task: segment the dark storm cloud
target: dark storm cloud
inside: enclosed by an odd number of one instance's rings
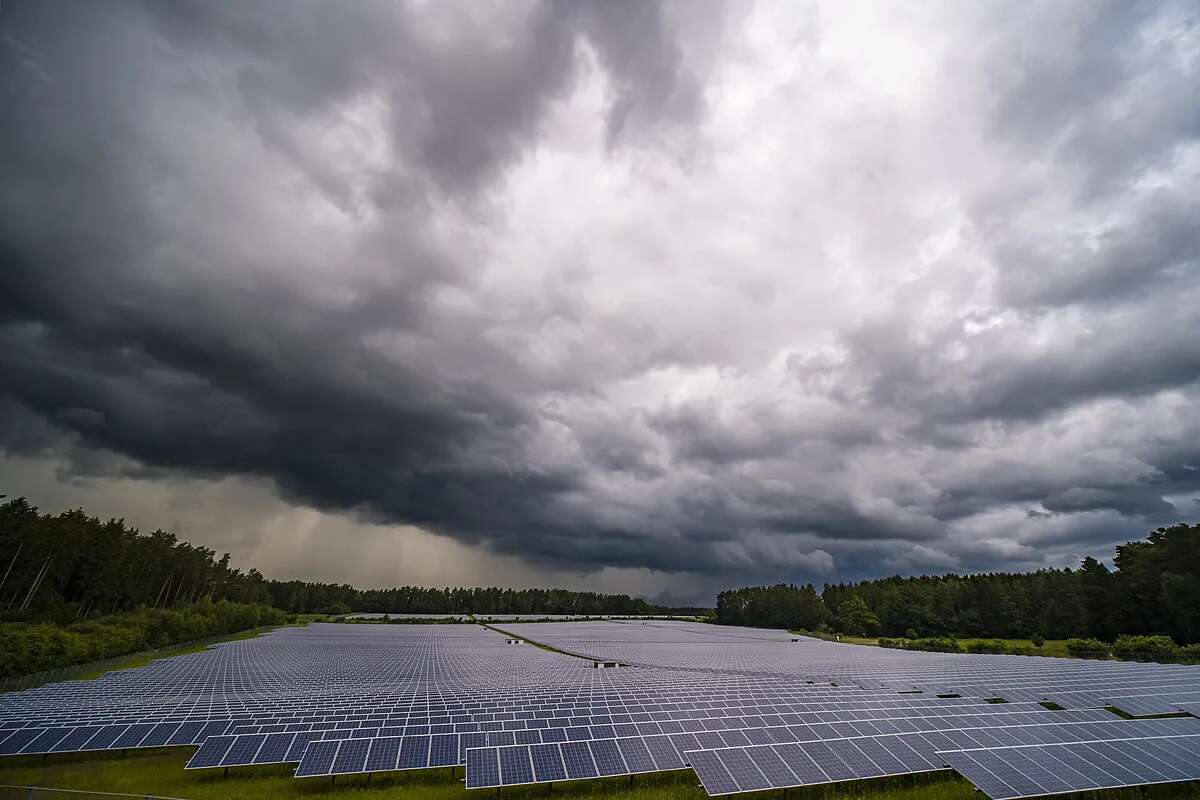
[[[896,19],[859,30],[833,10],[818,24],[764,3],[753,12],[671,3],[226,3],[64,4],[5,3],[0,86],[7,121],[0,129],[0,328],[1,444],[10,455],[63,455],[69,474],[240,475],[269,479],[287,501],[386,523],[410,523],[540,565],[717,573],[740,581],[1063,563],[1177,517],[1199,490],[1200,398],[1197,142],[1195,22],[1184,5],[1049,8],[1009,21],[1006,8],[942,9],[949,37],[926,72]],[[881,35],[898,46],[884,70],[838,53]]]

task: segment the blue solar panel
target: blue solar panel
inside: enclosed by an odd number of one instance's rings
[[[130,726],[122,724],[115,724],[102,727],[92,738],[88,740],[82,749],[93,750],[106,749]]]
[[[722,795],[735,793],[740,791],[739,787],[714,750],[688,752],[690,763],[700,779],[706,791],[711,795]]]
[[[652,772],[657,770],[655,763],[643,739],[636,738],[632,739],[618,739],[616,742],[628,772],[632,774],[635,773]]]
[[[232,745],[221,762],[221,766],[240,766],[254,763],[256,755],[266,739],[266,734],[245,734],[236,736]]]
[[[497,748],[474,748],[466,751],[466,789],[477,788],[494,787],[500,785],[500,778]]]
[[[609,739],[605,740],[594,740],[589,743],[593,758],[597,768],[597,772],[602,776],[629,774],[619,749],[614,740]]]
[[[260,764],[282,763],[286,761],[288,754],[295,740],[296,733],[273,733],[266,736],[262,746],[255,755],[253,763]]]
[[[770,783],[746,753],[744,749],[729,749],[716,751],[717,756],[723,764],[740,791],[753,791],[768,788]]]
[[[532,764],[536,781],[544,782],[560,781],[566,779],[566,772],[559,746],[554,744],[531,745],[530,750]]]
[[[121,735],[116,738],[109,748],[116,749],[137,748],[143,740],[155,727],[153,724],[143,723],[130,725]]]
[[[47,753],[71,731],[67,728],[52,728],[48,729],[41,729],[39,734],[25,745],[19,752],[30,754],[37,753]]]
[[[342,741],[330,770],[331,774],[342,774],[363,772],[372,739],[350,739]]]
[[[310,742],[320,737],[319,732],[309,731],[304,731],[295,733],[295,738],[287,754],[283,760],[286,763],[300,762]]]
[[[230,736],[215,736],[207,739],[200,747],[195,754],[189,761],[185,768],[192,769],[218,766],[233,744],[236,737]]]
[[[438,734],[431,736],[429,760],[429,767],[438,767],[455,765],[460,763],[458,755],[459,747],[458,742],[459,738],[457,734]]]
[[[329,774],[341,742],[321,740],[311,742],[305,751],[302,759],[295,773],[295,777],[303,777],[325,775]]]
[[[591,751],[586,742],[564,742],[560,746],[568,778],[572,780],[597,777],[598,773]]]
[[[401,737],[385,737],[371,740],[369,753],[364,766],[364,772],[378,772],[396,770],[401,744]]]
[[[529,746],[500,747],[498,751],[501,782],[502,785],[518,785],[532,783],[534,779]]]

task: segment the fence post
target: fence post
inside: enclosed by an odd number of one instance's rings
[[[36,793],[36,787],[31,785],[27,787],[27,791],[26,800],[34,800]]]

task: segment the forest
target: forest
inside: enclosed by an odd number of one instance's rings
[[[267,579],[256,569],[241,570],[231,567],[229,553],[218,557],[213,550],[178,540],[175,535],[158,529],[144,535],[120,519],[103,521],[80,510],[69,510],[56,515],[44,514],[21,497],[0,504],[0,621],[42,620],[66,623],[144,608],[184,608],[201,601],[226,600],[237,603],[269,605],[291,614],[306,613],[336,614],[363,611],[402,613],[473,613],[624,614],[687,613],[694,609],[667,609],[630,596],[552,589],[452,588],[399,587],[382,590],[362,590],[349,585]]]
[[[1122,635],[1165,635],[1181,644],[1200,642],[1200,525],[1181,524],[1153,531],[1147,538],[1117,546],[1112,568],[1089,556],[1075,569],[1049,569],[1033,572],[884,578],[853,583],[826,584],[819,593],[813,586],[782,585],[744,588],[719,593],[715,608],[718,623],[834,631],[850,634],[916,638],[941,636],[1064,639],[1078,637],[1112,642]]]

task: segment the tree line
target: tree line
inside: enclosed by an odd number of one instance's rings
[[[1200,525],[1181,524],[1156,530],[1145,539],[1117,546],[1112,569],[1088,556],[1077,569],[1047,569],[1029,573],[1002,573],[885,578],[854,583],[826,584],[819,593],[813,586],[782,585],[744,588],[719,593],[715,615],[718,623],[814,630],[831,630],[849,634],[918,638],[943,636],[1063,639],[1077,637],[1111,642],[1123,635],[1166,635],[1181,643],[1200,642]]]
[[[228,552],[219,557],[213,550],[179,540],[174,534],[158,529],[144,535],[121,519],[102,520],[79,509],[45,515],[21,497],[0,504],[0,620],[52,620],[63,624],[145,608],[184,608],[205,600],[269,605],[289,613],[339,614],[354,611],[398,613],[477,614],[533,613],[599,615],[689,613],[703,609],[675,609],[654,605],[629,595],[571,591],[563,589],[431,588],[408,586],[368,591],[345,584],[268,580],[256,569],[233,569]]]
[[[606,594],[558,589],[464,588],[434,588],[406,586],[380,590],[364,590],[348,585],[294,581],[268,581],[267,588],[272,604],[291,613],[345,613],[351,611],[388,613],[481,614],[647,615],[673,613],[702,613],[705,609],[684,609],[663,607],[623,594]]]

